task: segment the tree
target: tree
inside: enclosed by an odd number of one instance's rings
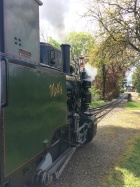
[[[88,56],[91,49],[95,44],[95,40],[94,39],[89,33],[79,32],[72,32],[67,35],[65,40],[66,40],[65,42],[69,43],[71,46],[71,58],[77,60],[81,55]]]
[[[136,88],[139,94],[140,92],[140,67],[136,68],[136,69],[132,76],[132,82],[133,84]]]
[[[98,66],[98,74],[95,80],[94,84],[96,88],[102,90],[102,98],[105,99],[110,99],[118,97],[120,93],[120,88],[122,84],[121,84],[124,79],[125,75],[126,68],[124,68],[124,66],[119,63],[116,62],[116,63],[109,64],[109,63],[105,65],[105,64]]]
[[[48,43],[54,46],[59,49],[60,49],[60,43],[59,43],[54,39],[51,37],[49,37]]]
[[[140,1],[138,0],[89,0],[91,1],[87,1],[88,7],[85,16],[90,17],[91,22],[94,22],[95,18],[98,22],[102,32],[99,34],[109,37],[113,39],[115,43],[118,43],[118,47],[120,45],[125,47],[128,51],[133,51],[134,57],[139,58],[140,54],[140,5]],[[138,64],[139,60],[137,60]],[[135,50],[135,55],[134,53]]]
[[[89,55],[91,63],[94,63],[98,69],[98,76],[97,76],[95,81],[95,85],[97,89],[102,89],[102,98],[109,99],[119,96],[119,94],[120,88],[122,84],[121,84],[125,77],[125,73],[126,71],[130,66],[130,62],[134,60],[133,59],[129,54],[128,56],[129,51],[126,50],[125,46],[121,45],[118,45],[118,41],[117,44],[110,36],[107,38],[95,47],[92,50],[91,56]]]
[[[126,70],[130,69],[133,65],[139,65],[140,59],[140,8],[139,10],[140,5],[140,1],[136,0],[91,0],[89,1],[83,0],[87,2],[87,13],[83,16],[89,17],[91,22],[95,22],[95,18],[98,21],[100,30],[99,34],[101,39],[99,44],[99,48],[94,50],[95,53],[92,54],[92,59],[96,60],[96,64],[102,68],[105,64],[105,71],[104,75],[106,84],[105,88],[106,96],[109,95],[109,91],[113,96],[113,92],[115,93],[119,92],[119,87],[120,83],[124,78]],[[103,79],[101,79],[100,85],[103,84]],[[99,81],[98,84],[99,85]]]

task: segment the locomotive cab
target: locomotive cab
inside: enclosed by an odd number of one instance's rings
[[[40,63],[45,65],[51,68],[54,68],[59,71],[63,72],[63,67],[62,56],[62,52],[63,51],[59,50],[50,44],[41,42],[40,45]]]

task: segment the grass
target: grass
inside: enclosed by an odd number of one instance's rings
[[[105,187],[140,187],[140,135],[136,135],[138,136],[134,138],[133,139],[128,141],[127,144],[128,148],[129,147],[125,153],[120,157],[120,162],[114,169],[110,174],[108,178],[105,183]]]
[[[99,106],[105,104],[105,101],[103,100],[98,100],[100,101],[95,101],[91,103],[90,107],[94,107]]]
[[[119,157],[117,162],[114,167],[109,173],[108,177],[106,178],[103,186],[106,187],[140,187],[140,141],[139,124],[137,127],[137,133],[129,139],[126,143],[126,151]],[[129,102],[125,104],[125,108],[131,110],[140,110],[140,103],[134,102]],[[139,122],[139,119],[135,119],[138,120]],[[130,126],[126,127],[129,128],[129,127]]]
[[[140,110],[140,102],[127,102],[124,107],[127,109],[138,110]]]

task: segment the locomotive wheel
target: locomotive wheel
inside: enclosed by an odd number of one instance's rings
[[[94,125],[92,123],[90,128],[88,128],[88,129],[85,143],[84,144],[88,143],[91,142],[94,136]]]

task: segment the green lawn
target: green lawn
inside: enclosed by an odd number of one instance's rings
[[[91,103],[90,107],[94,107],[99,106],[105,104],[105,101],[103,100],[98,100],[100,101],[95,101]]]
[[[140,102],[127,102],[125,105],[126,110],[127,109],[140,110]]]

